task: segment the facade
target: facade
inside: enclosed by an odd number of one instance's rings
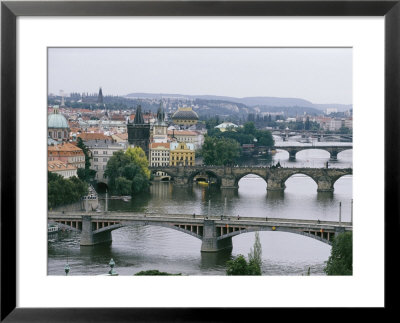
[[[178,109],[172,116],[173,123],[184,127],[188,127],[194,125],[198,122],[199,118],[196,112],[193,111],[191,107],[180,107],[182,108],[178,108]]]
[[[353,128],[353,122],[352,118],[347,118],[349,119],[345,119],[344,122],[344,127],[351,129]]]
[[[194,145],[190,143],[178,142],[174,142],[170,144],[170,166],[194,166],[195,164],[195,152]]]
[[[331,119],[330,122],[329,127],[329,131],[338,131],[343,125],[343,121],[340,119]]]
[[[169,130],[167,135],[171,138],[176,139],[177,142],[181,142],[190,143],[194,145],[194,149],[196,149],[201,148],[201,147],[204,142],[204,135],[197,131],[183,130]]]
[[[149,157],[150,162],[150,166],[169,166],[170,162],[170,143],[152,143],[150,146],[150,159]]]
[[[66,118],[59,112],[59,107],[54,105],[53,109],[53,113],[49,114],[48,117],[47,123],[48,131],[48,137],[59,142],[67,141],[69,138],[69,131],[70,131],[68,122]]]
[[[141,109],[141,106],[138,106],[136,112],[135,117],[133,122],[128,121],[127,127],[128,135],[128,141],[129,145],[136,147],[141,147],[147,156],[149,156],[150,129],[150,123],[145,123]]]
[[[74,166],[60,160],[50,160],[52,161],[48,161],[48,171],[62,176],[65,178],[69,178],[75,176],[77,176],[77,168]]]
[[[95,180],[103,182],[107,182],[107,180],[104,176],[104,171],[106,170],[106,166],[108,161],[112,156],[114,152],[122,150],[126,150],[126,144],[116,143],[109,140],[94,140],[90,141],[83,142],[89,150],[91,154],[92,159],[91,160],[91,169],[94,169],[96,172]]]
[[[85,156],[82,150],[78,147],[70,143],[64,143],[54,146],[48,146],[48,162],[56,160],[66,163],[75,167],[76,168],[85,168]]]

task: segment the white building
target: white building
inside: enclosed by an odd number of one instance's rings
[[[91,153],[92,158],[91,161],[91,169],[94,169],[96,172],[95,180],[103,182],[107,182],[107,180],[104,176],[104,171],[106,170],[106,166],[108,161],[112,156],[114,152],[122,150],[124,151],[127,149],[127,145],[124,143],[117,143],[107,140],[94,140],[90,141],[83,142],[88,148]]]

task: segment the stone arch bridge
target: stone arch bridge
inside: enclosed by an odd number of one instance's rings
[[[277,145],[273,147],[273,149],[286,150],[289,154],[289,160],[295,160],[296,158],[296,154],[301,151],[304,150],[314,149],[324,150],[330,153],[330,159],[334,161],[336,161],[339,153],[346,150],[353,149],[353,147],[352,143],[348,143],[350,144],[336,145],[319,145],[321,144],[315,145]]]
[[[214,252],[232,248],[232,237],[240,234],[257,231],[277,231],[303,235],[331,245],[334,238],[339,232],[352,231],[352,223],[348,222],[322,221],[293,219],[263,218],[254,217],[212,216],[185,214],[169,214],[118,212],[106,212],[102,213],[90,212],[48,212],[48,219],[49,223],[57,223],[61,229],[75,230],[81,233],[80,246],[88,246],[112,241],[111,232],[122,227],[136,225],[155,225],[177,230],[195,237],[202,241],[201,252]]]
[[[236,167],[214,166],[189,166],[187,167],[175,166],[159,167],[148,167],[152,172],[161,171],[166,173],[174,179],[174,184],[180,186],[187,186],[192,184],[195,176],[201,175],[210,176],[216,178],[218,185],[222,188],[239,188],[238,183],[241,178],[247,175],[252,174],[257,175],[264,179],[267,183],[267,190],[278,191],[283,191],[285,188],[285,181],[295,174],[303,174],[308,176],[314,180],[318,187],[318,192],[332,192],[334,189],[334,183],[341,177],[347,175],[352,175],[352,168],[285,168],[255,167]]]

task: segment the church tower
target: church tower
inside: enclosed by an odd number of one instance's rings
[[[98,105],[104,105],[103,95],[101,86],[99,89],[99,92],[97,102]]]
[[[167,130],[168,125],[165,121],[165,113],[163,108],[162,107],[162,103],[160,103],[160,106],[157,112],[157,120],[155,124],[153,126],[153,141],[157,143],[165,143],[168,141]]]
[[[149,151],[150,129],[150,124],[145,123],[141,109],[141,106],[139,105],[136,110],[135,118],[132,123],[128,120],[127,128],[128,134],[128,140],[129,144],[135,147],[141,147],[147,156],[149,156]]]

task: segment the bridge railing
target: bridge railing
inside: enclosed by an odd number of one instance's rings
[[[191,220],[202,220],[207,219],[225,223],[229,222],[234,223],[243,224],[251,222],[253,224],[265,224],[265,223],[281,225],[288,224],[295,224],[319,226],[331,226],[352,227],[352,222],[343,222],[319,220],[303,219],[278,218],[262,217],[249,217],[233,215],[217,216],[214,215],[210,216],[201,214],[182,214],[148,213],[116,212],[108,212],[104,214],[96,212],[81,213],[73,212],[66,213],[58,212],[52,212],[47,215],[49,220],[54,219],[79,220],[84,215],[88,215],[92,216],[92,220],[105,220],[103,221],[112,220],[118,221],[141,220],[158,220],[162,221]]]

